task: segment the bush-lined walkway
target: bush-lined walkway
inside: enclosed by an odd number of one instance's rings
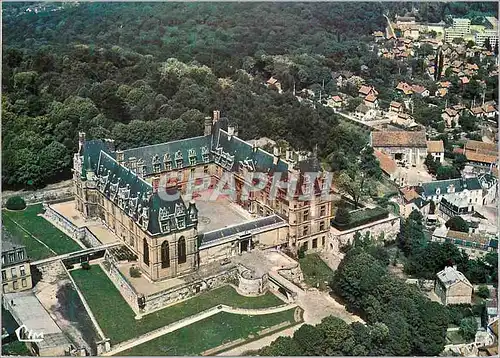
[[[3,223],[11,234],[26,246],[30,259],[37,260],[56,255],[49,250],[33,238],[34,237],[43,243],[57,254],[63,254],[81,250],[82,249],[75,241],[38,214],[44,213],[42,204],[27,206],[25,210],[19,211],[2,210]]]
[[[98,265],[92,265],[90,270],[74,270],[70,272],[85,298],[100,326],[113,345],[141,335],[182,319],[191,316],[220,304],[224,304],[240,308],[263,308],[281,305],[285,303],[275,296],[269,293],[263,296],[249,298],[240,295],[230,286],[225,286],[199,295],[188,300],[143,316],[140,320],[135,320],[135,314],[105,273]]]

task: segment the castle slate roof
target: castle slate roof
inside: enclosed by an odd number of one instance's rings
[[[288,163],[280,159],[275,166],[273,155],[260,148],[254,147],[250,144],[235,136],[231,136],[224,130],[220,129],[215,144],[214,160],[227,169],[231,171],[238,171],[243,165],[251,171],[266,173],[279,172],[288,172]]]
[[[142,160],[144,170],[144,175],[149,175],[153,173],[153,162],[160,164],[160,171],[166,170],[165,163],[168,158],[171,164],[171,169],[177,169],[189,167],[198,164],[211,162],[212,158],[210,152],[211,140],[211,136],[207,135],[158,144],[123,150],[123,155],[125,162],[134,157],[137,161]],[[194,158],[195,160],[193,165],[190,160]],[[178,158],[182,158],[182,162],[178,161]],[[176,165],[183,163],[180,167]]]
[[[115,159],[105,152],[101,152],[96,173],[97,179],[97,189],[113,202],[127,215],[139,224],[145,230],[153,235],[165,234],[194,226],[196,222],[188,214],[184,203],[177,188],[170,189],[166,194],[170,194],[168,198],[162,198],[158,192],[153,193],[153,189],[151,185],[140,177],[134,172],[123,166],[118,164]],[[168,230],[162,229],[160,224],[168,225]]]

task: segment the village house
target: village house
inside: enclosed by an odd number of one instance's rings
[[[472,284],[468,280],[463,274],[454,267],[447,266],[445,269],[437,273],[437,277],[434,290],[436,294],[444,305],[453,304],[471,304],[473,288]]]
[[[353,74],[351,72],[342,70],[343,71],[336,72],[332,72],[332,78],[335,82],[338,88],[341,88],[346,85],[347,81],[351,79],[353,76]]]
[[[380,167],[384,173],[388,176],[390,180],[394,181],[398,186],[403,184],[399,181],[402,179],[401,176],[400,169],[397,164],[391,156],[386,154],[383,152],[378,150],[374,150],[374,154],[379,162]]]
[[[362,85],[358,91],[358,96],[361,97],[365,97],[371,94],[371,95],[376,96],[378,95],[378,93],[374,88],[370,86]]]
[[[374,109],[367,106],[363,103],[361,103],[355,110],[354,116],[363,121],[369,121],[375,118],[376,114],[376,112]]]
[[[372,93],[369,93],[364,99],[364,104],[368,107],[372,109],[374,109],[378,108],[378,100],[376,96]]]
[[[495,118],[495,117],[497,114],[495,103],[493,100],[492,102],[488,102],[483,105],[482,107],[485,119],[486,118],[491,118],[489,119]]]
[[[487,205],[494,204],[498,198],[498,180],[495,176],[490,173],[481,173],[477,177],[483,189],[483,205]]]
[[[477,118],[482,118],[484,115],[483,108],[480,106],[476,107],[474,107],[469,110],[470,114],[476,117]]]
[[[406,95],[410,95],[413,93],[412,86],[404,82],[399,82],[396,88],[396,90],[400,91],[401,92]]]
[[[384,152],[392,157],[396,161],[406,162],[411,165],[421,165],[427,155],[427,150],[426,135],[425,131],[378,131],[370,133],[370,144],[373,148]]]
[[[462,178],[442,180],[433,181],[422,183],[420,186],[422,190],[420,194],[426,200],[433,200],[437,205],[443,198],[452,200],[451,199],[455,194],[464,192],[465,194],[466,201],[474,204],[475,205],[482,205],[482,198],[483,194],[482,187],[477,177],[470,178]]]
[[[385,40],[385,36],[383,32],[381,31],[374,31],[373,35],[375,38],[375,42],[379,42]]]
[[[440,141],[427,141],[427,150],[428,154],[431,154],[434,160],[440,163],[443,163],[444,159],[444,145],[442,140],[438,140]]]
[[[415,210],[419,211],[423,216],[424,218],[428,216],[430,211],[430,202],[423,199],[419,194],[415,188],[412,187],[400,188],[400,194],[398,202],[400,207],[400,215],[405,218],[406,218]]]
[[[281,95],[282,92],[281,83],[274,77],[272,77],[266,81],[266,85],[269,87],[276,88]]]
[[[390,104],[390,111],[392,112],[399,113],[403,112],[403,104],[399,102],[393,101]]]
[[[489,252],[495,251],[494,245],[495,247],[497,245],[495,237],[485,233],[468,233],[451,230],[447,228],[443,224],[443,226],[436,228],[433,233],[431,239],[433,241],[442,243],[447,242],[451,243],[467,253],[471,259],[479,258],[485,255]]]
[[[425,97],[429,96],[429,90],[427,90],[424,86],[418,85],[413,85],[411,86],[413,93],[420,95],[420,96]]]
[[[448,91],[448,89],[446,88],[438,88],[440,89],[436,90],[435,95],[437,97],[443,97],[447,95]]]
[[[497,167],[498,153],[498,149],[496,144],[491,143],[487,143],[480,141],[471,140],[467,140],[464,146],[463,153],[466,157],[469,164],[475,168],[479,172],[490,172]]]
[[[445,123],[448,128],[454,127],[458,125],[459,117],[459,113],[455,110],[452,108],[445,108],[441,116]]]
[[[339,109],[342,108],[343,104],[343,101],[341,97],[337,95],[335,95],[333,96],[327,100],[327,105],[335,109]]]
[[[33,284],[28,256],[26,252],[26,247],[16,242],[16,241],[9,233],[2,229],[2,251],[1,255],[2,261],[2,268],[1,272],[2,276],[2,293],[18,292],[31,289]]]

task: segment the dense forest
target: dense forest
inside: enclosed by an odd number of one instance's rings
[[[312,149],[317,143],[321,159],[336,170],[355,160],[366,143],[367,135],[342,121],[329,109],[298,102],[291,92],[293,85],[298,90],[310,88],[327,92],[335,87],[330,72],[345,69],[360,74],[362,64],[371,70],[362,75],[371,84],[382,87],[380,98],[384,100],[383,86],[391,86],[407,72],[396,61],[380,58],[369,50],[370,33],[385,26],[384,12],[394,17],[416,8],[423,17],[425,6],[411,3],[345,3],[12,3],[3,3],[2,112],[3,116],[2,153],[4,188],[40,187],[70,176],[71,157],[76,148],[78,131],[86,131],[89,138],[112,137],[121,148],[162,142],[201,134],[203,118],[217,108],[239,127],[240,136],[247,139],[263,136],[287,140],[297,149]],[[481,12],[490,11],[491,6],[474,3],[459,5],[439,3],[438,8],[444,15],[465,9]],[[285,93],[281,95],[262,85],[273,74],[282,81]]]

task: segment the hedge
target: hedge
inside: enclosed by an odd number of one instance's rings
[[[8,198],[6,204],[6,208],[10,210],[24,210],[26,207],[26,203],[22,197],[18,196],[13,196]]]
[[[359,210],[350,213],[350,222],[346,225],[340,225],[335,220],[332,220],[332,224],[337,230],[343,231],[357,227],[389,217],[389,210],[379,207],[375,207],[377,208]]]

